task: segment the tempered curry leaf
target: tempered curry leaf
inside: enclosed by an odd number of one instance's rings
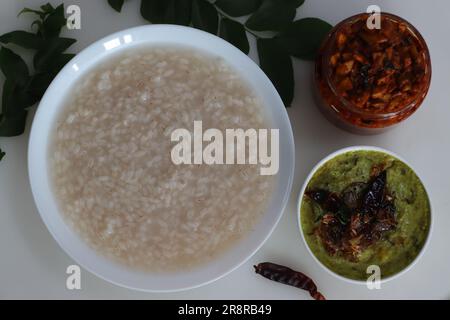
[[[150,22],[155,23],[177,24],[180,25],[189,25],[191,16],[192,0],[141,0],[141,14],[144,18]]]
[[[23,86],[27,83],[29,75],[28,67],[22,58],[11,50],[5,47],[1,47],[0,52],[0,69],[3,73],[5,75],[6,79],[12,82]]]
[[[121,10],[125,1],[126,0],[108,0],[109,5],[115,10],[118,12],[121,12]]]
[[[14,31],[7,33],[0,36],[0,42],[4,44],[14,44],[22,47],[28,49],[34,49],[36,50],[42,47],[42,42],[43,44],[42,38],[33,33],[24,31]]]
[[[263,0],[262,4],[256,12],[250,17],[246,23],[246,25],[248,28],[256,31],[281,30],[291,23],[294,18],[296,14],[296,8],[289,3],[284,0]]]
[[[0,161],[4,158],[5,154],[5,153],[0,147]]]
[[[296,21],[289,25],[283,33],[276,38],[276,42],[290,54],[301,59],[312,60],[314,59],[323,40],[333,27],[323,20],[316,18],[305,18]]]
[[[218,13],[215,7],[209,2],[205,0],[192,0],[192,25],[196,28],[209,32],[213,34],[217,34],[219,20]]]
[[[281,49],[273,39],[257,39],[257,45],[260,64],[262,69],[270,79],[280,95],[286,107],[290,107],[293,99],[294,91],[294,79],[292,61],[288,53]]]
[[[238,48],[247,55],[250,49],[248,40],[246,32],[242,24],[227,18],[223,18],[220,23],[220,27],[219,36],[232,44]]]
[[[258,9],[261,4],[261,0],[217,0],[215,3],[216,6],[228,15],[233,17],[237,17],[247,15],[253,12]]]

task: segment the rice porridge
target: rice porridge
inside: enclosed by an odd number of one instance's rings
[[[264,115],[263,106],[255,94],[239,74],[221,59],[183,47],[158,47],[134,49],[122,52],[86,74],[73,88],[74,95],[63,109],[54,130],[54,137],[49,150],[51,179],[58,204],[65,220],[89,246],[104,256],[135,269],[154,272],[180,270],[201,265],[220,255],[251,231],[266,209],[276,177],[259,175],[260,165],[173,165],[170,154],[174,144],[170,139],[172,131],[177,128],[192,129],[194,121],[201,120],[204,127],[224,130],[228,128],[270,128],[270,124]]]

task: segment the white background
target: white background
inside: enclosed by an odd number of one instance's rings
[[[450,2],[446,0],[398,0],[376,1],[354,0],[306,0],[305,6],[298,10],[297,17],[320,17],[334,24],[353,14],[365,11],[369,4],[378,4],[385,11],[397,14],[412,22],[420,31],[429,45],[433,63],[433,79],[430,91],[425,103],[414,116],[398,127],[385,134],[369,137],[351,135],[336,128],[325,120],[315,107],[312,95],[312,63],[294,60],[296,85],[295,100],[288,112],[293,126],[296,145],[296,172],[290,201],[278,226],[263,248],[245,264],[227,276],[207,286],[179,293],[155,294],[137,292],[114,286],[82,270],[82,290],[68,291],[65,286],[67,266],[74,263],[58,246],[42,223],[31,194],[26,166],[28,133],[17,138],[0,138],[0,147],[8,153],[0,165],[0,298],[79,299],[83,298],[114,299],[309,299],[309,295],[304,291],[274,283],[254,274],[252,265],[266,260],[288,265],[309,275],[315,280],[321,292],[330,299],[450,299],[450,293],[450,120]],[[306,250],[297,228],[296,213],[296,198],[305,177],[319,160],[336,149],[354,145],[372,145],[387,148],[401,155],[415,167],[428,187],[434,210],[435,227],[429,248],[416,266],[403,276],[382,286],[381,290],[370,291],[366,287],[347,283],[335,278],[319,267]],[[82,29],[63,33],[79,40],[71,50],[76,53],[100,38],[116,31],[146,23],[139,15],[139,0],[129,0],[121,14],[117,14],[107,4],[106,0],[65,0],[65,5],[76,4],[81,7]],[[35,7],[44,4],[46,0],[0,0],[0,34],[17,29],[28,30],[32,18],[28,16],[15,17],[24,6]],[[50,1],[56,5],[60,1]],[[256,57],[253,49],[251,55]]]

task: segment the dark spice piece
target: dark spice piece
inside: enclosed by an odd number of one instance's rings
[[[363,198],[361,212],[365,214],[368,213],[373,213],[377,211],[381,205],[384,195],[386,183],[386,177],[387,179],[386,171],[382,171],[379,175],[375,177],[369,185],[368,189]]]
[[[320,190],[308,191],[307,190],[306,195],[308,196],[321,206],[326,212],[330,212],[335,214],[339,221],[344,224],[348,222],[350,211],[342,199],[338,194],[329,192],[329,191],[318,189]]]
[[[325,190],[314,190],[316,191],[307,192],[305,193],[309,196],[316,202],[322,206],[326,211],[336,212],[343,206],[343,202],[337,194],[332,193]]]
[[[353,183],[344,189],[341,194],[332,193],[328,191],[320,189],[306,191],[305,195],[321,206],[324,213],[315,232],[320,238],[324,246],[328,253],[333,255],[340,254],[352,261],[357,261],[359,255],[362,251],[382,238],[387,232],[395,229],[397,224],[396,217],[396,209],[393,197],[389,195],[387,188],[387,172],[378,168],[372,168],[372,172],[376,174],[368,183],[363,182]]]
[[[357,182],[351,184],[343,191],[342,196],[344,202],[346,206],[350,209],[355,209],[359,206],[361,201],[359,200],[362,198],[362,194],[367,188],[367,184],[362,182]]]
[[[261,275],[266,278],[274,281],[308,291],[312,297],[316,300],[326,300],[324,296],[319,292],[317,291],[317,287],[312,279],[300,272],[291,269],[287,267],[268,262],[264,262],[254,266],[256,273]]]

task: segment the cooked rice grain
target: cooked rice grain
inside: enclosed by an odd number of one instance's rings
[[[250,231],[266,208],[273,185],[274,177],[259,176],[259,166],[225,165],[191,165],[177,166],[171,163],[170,152],[174,144],[170,140],[171,131],[179,127],[193,131],[193,120],[203,120],[203,128],[268,128],[260,101],[236,72],[222,60],[189,49],[166,47],[128,51],[112,59],[83,77],[74,88],[74,96],[64,109],[59,119],[50,152],[51,170],[54,191],[65,219],[91,247],[114,260],[136,269],[151,271],[179,270],[205,263],[220,255]]]

